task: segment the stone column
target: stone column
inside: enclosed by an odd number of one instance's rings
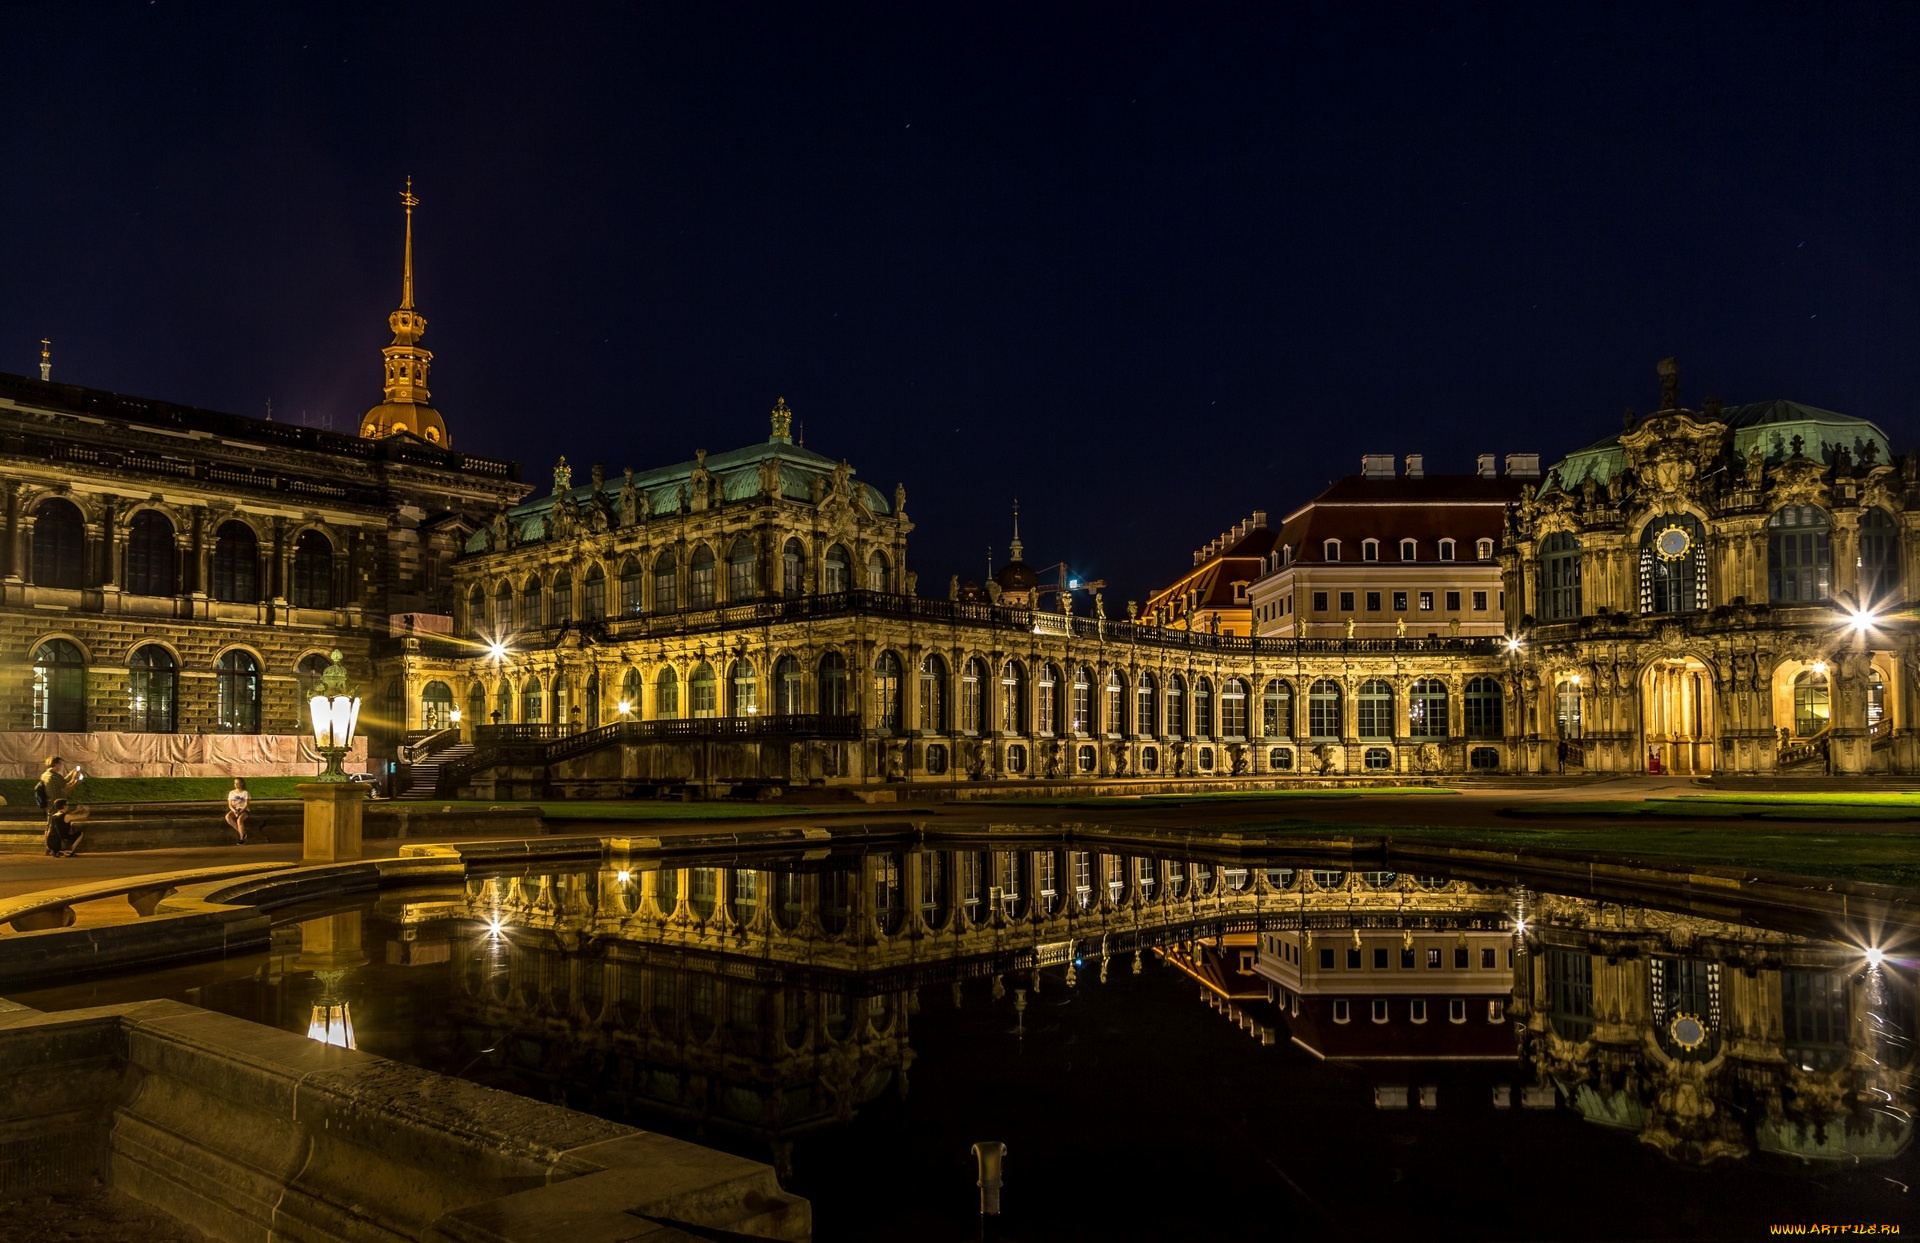
[[[24,577],[24,558],[20,549],[21,528],[19,498],[21,484],[14,480],[7,480],[0,487],[4,488],[5,531],[4,541],[0,543],[0,577],[10,580],[17,581]]]
[[[362,856],[362,822],[367,790],[363,784],[350,782],[315,782],[298,785],[304,808],[303,863],[317,863],[356,860]]]

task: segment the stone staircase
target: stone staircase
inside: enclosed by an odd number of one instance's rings
[[[410,768],[408,785],[396,795],[404,799],[429,799],[437,794],[440,771],[443,765],[465,758],[475,752],[473,745],[466,743],[453,743],[415,761]]]

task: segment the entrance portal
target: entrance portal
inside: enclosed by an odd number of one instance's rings
[[[1647,671],[1642,686],[1643,726],[1649,771],[1657,760],[1660,772],[1691,775],[1712,772],[1716,727],[1712,676],[1704,664],[1692,657],[1658,660]]]

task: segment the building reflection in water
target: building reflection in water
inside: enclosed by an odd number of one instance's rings
[[[1155,955],[1197,980],[1202,998],[1266,1044],[1295,1045],[1369,1084],[1379,1107],[1440,1107],[1434,1083],[1472,1071],[1498,1107],[1569,1108],[1591,1123],[1630,1131],[1677,1162],[1697,1164],[1759,1152],[1848,1161],[1892,1158],[1911,1142],[1914,988],[1906,968],[1868,965],[1859,948],[1705,916],[1522,890],[1494,881],[1194,858],[1156,858],[1027,843],[1017,850],[930,850],[808,857],[664,860],[615,842],[600,868],[471,878],[457,898],[381,901],[376,916],[392,924],[388,966],[449,965],[439,1001],[464,1041],[463,1067],[608,1118],[674,1120],[696,1136],[719,1131],[769,1151],[784,1173],[797,1138],[846,1121],[886,1092],[906,1095],[915,1054],[908,1035],[925,989],[951,990],[955,1005],[1008,1005],[1007,1031],[1022,1030],[1029,991],[1099,987],[1117,958],[1134,974]],[[315,1038],[352,1040],[346,1005],[360,946],[358,914],[305,923],[294,969],[315,972],[326,987],[314,1010]]]

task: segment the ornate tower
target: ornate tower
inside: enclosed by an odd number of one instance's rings
[[[417,344],[426,331],[427,320],[415,309],[412,264],[412,210],[418,205],[409,176],[402,200],[405,211],[405,236],[401,305],[388,317],[394,339],[384,350],[384,400],[365,414],[361,428],[362,438],[380,438],[406,432],[435,445],[450,446],[450,437],[440,413],[429,405],[428,375],[433,354]]]

